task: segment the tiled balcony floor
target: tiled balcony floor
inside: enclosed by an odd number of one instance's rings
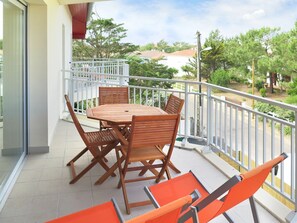
[[[37,155],[29,155],[26,160],[23,168],[11,193],[0,215],[0,223],[31,223],[35,222],[39,223],[108,201],[112,196],[116,199],[126,220],[154,208],[149,206],[132,209],[132,215],[126,215],[121,189],[117,189],[118,176],[110,178],[101,185],[94,185],[94,183],[103,172],[99,165],[95,167],[74,185],[69,185],[70,175],[69,167],[66,167],[66,163],[83,148],[83,144],[73,124],[65,121],[60,121],[55,132],[53,142],[50,148],[50,153]],[[192,170],[200,178],[207,188],[214,189],[222,183],[226,181],[226,177],[195,151],[191,151],[176,149],[173,154],[173,161],[183,173]],[[246,202],[229,211],[230,215],[236,222],[247,223],[253,222],[249,206]],[[143,186],[153,182],[146,181],[127,185],[130,200],[138,200],[146,196],[143,190]],[[266,211],[258,205],[260,222],[279,222]],[[91,157],[89,154],[77,163],[82,166],[90,161]],[[113,150],[109,155],[109,164],[115,163],[115,154]],[[227,222],[223,217],[219,217],[211,222]]]

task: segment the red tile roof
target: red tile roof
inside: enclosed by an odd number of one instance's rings
[[[139,54],[143,57],[153,59],[159,59],[163,57],[169,55],[166,53],[161,51],[155,50],[151,50],[149,51],[140,51]]]
[[[192,57],[196,54],[196,49],[186,49],[188,50],[177,51],[170,54],[171,55],[179,56]]]

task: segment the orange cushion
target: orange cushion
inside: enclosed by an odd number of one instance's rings
[[[161,206],[162,206],[177,199],[190,194],[191,193],[196,189],[199,191],[201,198],[197,199],[200,201],[202,197],[203,198],[209,194],[203,186],[190,171],[189,173],[187,173],[171,179],[171,180],[167,181],[154,185],[150,186],[149,188],[151,192],[159,204]]]
[[[107,223],[105,222],[112,223],[120,223],[120,221],[118,217],[112,201],[111,201],[104,203],[75,213],[47,222],[48,223]]]

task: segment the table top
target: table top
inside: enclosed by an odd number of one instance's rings
[[[130,124],[132,121],[132,116],[135,115],[156,115],[167,114],[166,112],[159,108],[150,106],[135,104],[104,104],[106,105],[101,105],[93,108],[87,109],[86,113],[88,118],[119,124]]]

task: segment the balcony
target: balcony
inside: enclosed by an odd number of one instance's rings
[[[103,172],[99,165],[94,167],[90,172],[76,183],[72,185],[69,184],[70,178],[70,172],[69,167],[66,167],[66,163],[83,148],[84,145],[77,132],[73,123],[61,120],[57,126],[54,138],[48,154],[33,155],[29,155],[26,160],[22,170],[10,195],[0,215],[0,222],[10,223],[11,222],[36,222],[40,223],[53,218],[71,213],[107,201],[112,197],[116,199],[123,214],[125,219],[138,215],[153,208],[153,205],[132,209],[132,215],[126,215],[121,189],[117,189],[117,183],[119,179],[119,174],[115,177],[111,177],[101,185],[94,185],[94,183]],[[197,150],[186,150],[175,148],[173,155],[173,162],[184,172],[193,171],[210,190],[213,190],[222,183],[226,181],[227,177],[207,160],[219,159],[211,154],[200,154],[198,151],[202,150],[202,146],[197,146]],[[244,222],[249,223],[252,219],[249,204],[250,203],[246,202],[233,209],[230,213],[235,222]],[[153,182],[135,183],[135,187],[132,184],[127,187],[130,195],[135,194],[134,199],[140,199],[144,195],[143,186]],[[274,217],[262,207],[257,205],[261,222],[280,222]],[[115,153],[113,150],[109,155],[108,160],[108,164],[115,162]],[[83,166],[90,161],[91,155],[84,159],[78,163]],[[219,217],[211,222],[227,222],[223,217]],[[86,130],[95,130],[87,127]],[[99,125],[95,121],[93,125]],[[234,173],[234,170],[228,170]],[[175,172],[171,172],[173,176]],[[133,196],[129,197],[133,200]]]
[[[102,60],[94,63],[94,61],[74,63],[71,70],[63,70],[64,80],[64,92],[68,94],[77,113],[86,126],[97,128],[99,123],[84,118],[86,109],[98,105],[98,86],[128,86],[130,91],[130,103],[137,103],[153,106],[162,107],[171,93],[185,99],[185,103],[182,113],[182,118],[178,134],[179,138],[173,156],[174,163],[184,172],[191,170],[200,177],[207,187],[213,190],[239,171],[250,169],[281,153],[285,152],[291,156],[280,166],[277,176],[272,175],[267,181],[265,186],[284,202],[287,207],[262,189],[256,194],[261,222],[284,222],[290,211],[296,208],[295,188],[296,182],[296,144],[295,123],[267,114],[257,111],[233,99],[234,94],[238,97],[275,105],[291,112],[296,117],[297,108],[289,105],[214,85],[196,82],[138,77],[128,75],[129,66],[123,61],[114,61]],[[99,166],[95,168],[82,179],[73,185],[69,185],[70,171],[65,165],[70,159],[82,149],[83,144],[73,124],[65,121],[59,121],[49,154],[35,155],[29,155],[17,181],[0,215],[0,222],[41,222],[107,201],[112,197],[116,198],[123,213],[125,213],[121,190],[116,189],[118,177],[109,179],[101,185],[95,186],[94,183],[103,172]],[[247,202],[232,210],[230,214],[236,222],[251,222],[252,217]],[[142,208],[133,209],[130,216],[124,215],[125,220],[148,210],[153,206]],[[145,196],[141,186],[131,187],[136,197]],[[111,164],[115,161],[115,155],[113,151],[108,159]],[[226,222],[224,218],[219,217],[212,222]],[[81,161],[81,166],[90,160],[91,156]],[[65,106],[64,119],[68,119],[68,113]],[[163,88],[163,83],[171,84],[169,88]],[[222,96],[228,94],[228,98],[217,95],[218,90]],[[153,83],[153,87],[148,87],[147,83]],[[198,91],[200,84],[203,92]]]

